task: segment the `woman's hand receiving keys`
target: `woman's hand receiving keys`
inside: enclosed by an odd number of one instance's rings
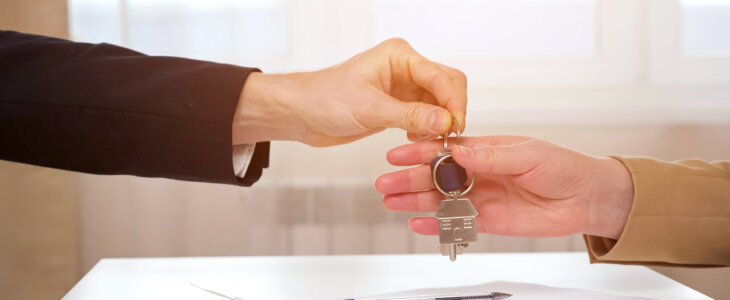
[[[633,202],[633,185],[631,176],[620,161],[611,158],[590,156],[542,140],[516,136],[462,137],[460,145],[452,148],[453,159],[470,172],[476,172],[476,182],[471,192],[464,196],[471,199],[479,213],[477,220],[479,231],[501,235],[540,237],[559,236],[581,233],[617,239],[622,232]],[[385,195],[383,202],[388,209],[402,211],[436,211],[444,196],[434,188],[428,164],[443,146],[441,140],[405,145],[391,150],[386,157],[392,165],[416,167],[383,175],[376,180],[376,189]],[[437,219],[430,217],[417,217],[410,220],[409,227],[417,233],[433,235],[438,233]]]

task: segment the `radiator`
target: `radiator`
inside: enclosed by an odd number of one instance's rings
[[[414,253],[438,253],[438,240],[436,236],[424,236],[413,233],[408,229],[407,222],[410,217],[432,213],[391,212],[383,207],[381,194],[375,191],[372,178],[343,179],[339,178],[287,181],[265,180],[250,188],[120,176],[96,176],[82,175],[80,182],[81,253],[83,270],[88,270],[102,257],[287,255],[393,254]],[[466,253],[487,252],[540,251],[585,251],[581,236],[538,239],[508,237],[480,234],[478,243],[469,245]]]
[[[413,233],[408,229],[407,220],[415,216],[428,216],[434,214],[429,212],[395,212],[387,210],[382,204],[382,195],[375,191],[371,179],[338,181],[332,180],[317,180],[293,183],[281,183],[242,192],[239,198],[250,208],[257,212],[257,219],[252,221],[252,230],[255,236],[256,254],[265,255],[268,250],[272,253],[291,255],[364,254],[424,253],[438,253],[438,238],[434,236],[425,236]],[[537,251],[585,251],[581,235],[550,238],[519,238],[484,234],[480,234],[478,242],[470,245],[466,252],[514,252]]]

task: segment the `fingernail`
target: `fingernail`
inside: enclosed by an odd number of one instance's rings
[[[442,132],[443,124],[444,124],[444,120],[447,116],[446,112],[443,112],[445,111],[439,109],[434,111],[431,116],[430,125],[433,132],[438,134]]]
[[[456,147],[463,157],[469,158],[473,157],[474,154],[472,149],[462,146],[457,145]]]

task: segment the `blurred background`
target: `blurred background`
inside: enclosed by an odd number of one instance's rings
[[[390,37],[403,37],[428,58],[459,68],[469,76],[469,98],[466,135],[513,134],[543,138],[595,155],[642,155],[665,159],[698,158],[708,160],[730,160],[730,0],[349,0],[0,0],[0,28],[57,36],[85,42],[118,44],[152,55],[180,56],[261,68],[265,73],[314,70],[335,64]],[[348,145],[322,149],[286,142],[272,142],[271,166],[253,188],[120,176],[93,176],[0,161],[0,288],[9,299],[45,299],[62,297],[101,257],[118,257],[250,255],[299,255],[437,253],[437,238],[412,234],[405,221],[418,214],[388,212],[381,204],[381,196],[372,188],[376,176],[396,169],[385,162],[386,150],[408,142],[403,132],[390,130]],[[469,247],[468,252],[553,251],[586,251],[580,236],[534,239],[480,235],[480,242]],[[730,297],[728,268],[705,269],[655,268],[661,272],[715,298]]]

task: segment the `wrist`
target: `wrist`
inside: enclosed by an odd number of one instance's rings
[[[585,233],[591,235],[599,236],[618,240],[623,231],[630,214],[633,203],[634,189],[631,175],[622,162],[616,159],[607,157],[599,159],[598,174],[594,181],[595,185],[595,195],[589,199],[589,227]]]
[[[255,72],[249,75],[242,89],[234,115],[232,127],[232,133],[233,145],[275,140],[299,140],[303,133],[303,129],[301,117],[297,112],[301,111],[298,106],[297,97],[300,84],[300,74],[267,74]]]

